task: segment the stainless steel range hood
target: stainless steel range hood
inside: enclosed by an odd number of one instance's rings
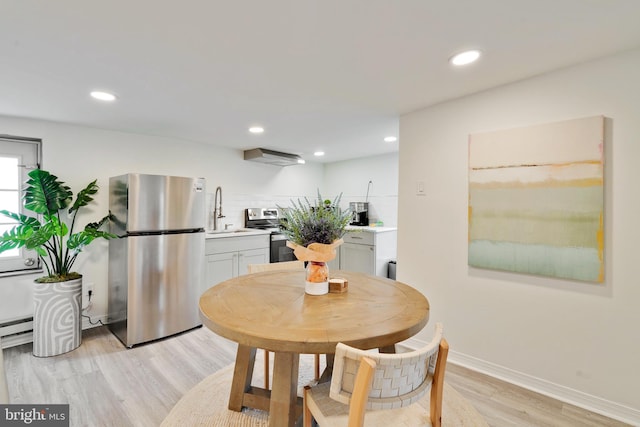
[[[254,148],[256,149],[244,150],[244,159],[257,162],[281,166],[285,166],[303,164],[304,160],[297,155],[275,151],[263,148]]]

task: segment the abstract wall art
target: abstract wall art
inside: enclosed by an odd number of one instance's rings
[[[468,262],[469,266],[591,282],[604,282],[604,116],[592,117],[521,128],[473,134],[469,136],[469,149]]]

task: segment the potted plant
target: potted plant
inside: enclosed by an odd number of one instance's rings
[[[314,206],[306,197],[303,203],[299,198],[297,203],[293,202],[293,207],[283,210],[283,217],[281,223],[283,233],[288,239],[287,246],[291,247],[298,259],[307,262],[306,271],[305,292],[314,295],[327,294],[329,275],[327,262],[335,258],[336,254],[335,249],[341,243],[351,216],[350,211],[341,209],[339,205],[341,194],[336,197],[333,202],[323,199],[318,190],[318,196]]]
[[[110,216],[106,216],[96,223],[90,223],[81,231],[74,233],[74,228],[78,211],[89,204],[98,190],[97,180],[93,181],[78,193],[74,202],[72,190],[55,176],[44,170],[36,169],[30,172],[24,196],[24,207],[40,216],[42,223],[38,218],[2,210],[0,213],[14,220],[17,224],[0,237],[0,253],[7,250],[24,247],[30,250],[35,250],[47,272],[47,276],[35,280],[34,297],[33,343],[33,354],[39,357],[52,356],[68,352],[78,347],[81,342],[81,327],[80,323],[82,287],[82,275],[72,271],[72,267],[79,253],[96,238],[110,239],[117,236],[99,229],[109,220]]]

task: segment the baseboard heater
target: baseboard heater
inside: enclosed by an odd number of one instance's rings
[[[0,336],[2,339],[2,348],[8,348],[27,343],[32,342],[33,338],[32,332],[33,326],[33,320],[32,316],[27,318],[21,319],[8,322],[0,323]]]

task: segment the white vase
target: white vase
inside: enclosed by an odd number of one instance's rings
[[[33,346],[33,355],[37,357],[46,357],[59,355],[73,350],[81,345],[81,321],[82,277],[70,281],[47,283],[34,283]]]

